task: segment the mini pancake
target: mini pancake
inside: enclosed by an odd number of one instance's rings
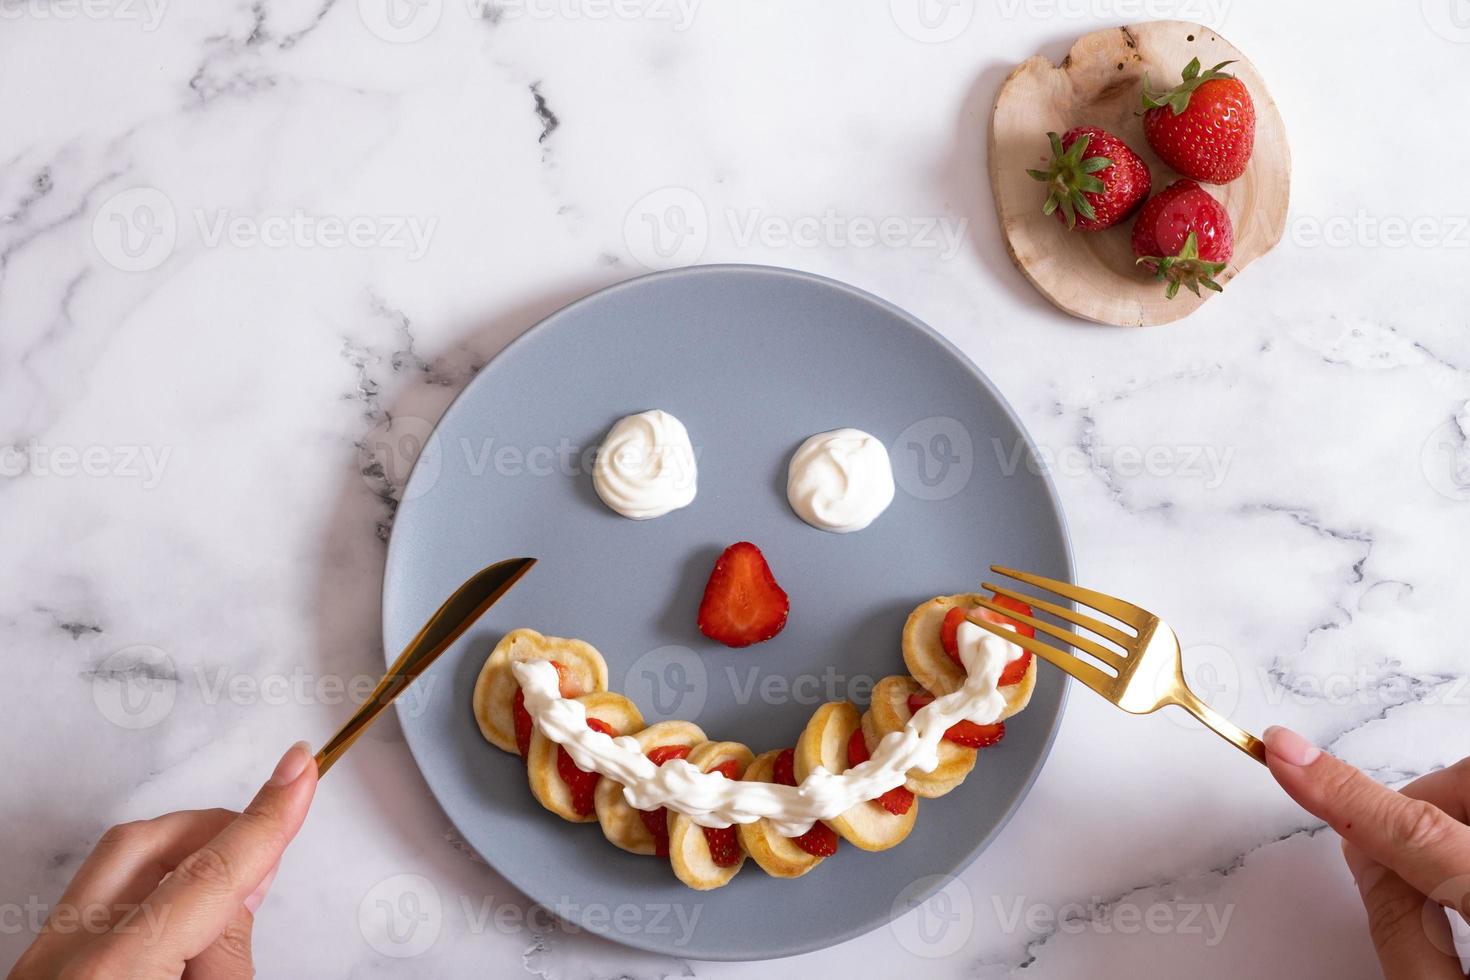
[[[729,866],[718,866],[712,858],[703,827],[693,822],[688,816],[669,811],[670,862],[674,872],[683,883],[697,890],[707,890],[720,887],[729,882],[744,865],[746,855],[743,849],[736,863]],[[735,760],[738,779],[754,760],[751,751],[744,745],[734,742],[704,742],[693,749],[686,759],[705,773],[728,761]]]
[[[869,709],[864,715],[861,722],[870,752],[885,735],[904,729],[912,716],[907,701],[912,694],[925,693],[923,687],[912,677],[898,675],[883,678],[874,688]],[[905,786],[916,795],[931,798],[942,796],[961,784],[975,765],[978,750],[942,740],[938,748],[939,764],[932,772],[926,773],[916,767],[908,771]]]
[[[561,693],[569,698],[606,690],[608,678],[606,663],[598,651],[590,645],[580,640],[544,636],[536,631],[522,628],[506,634],[496,646],[486,661],[477,679],[472,698],[473,710],[481,732],[488,741],[507,752],[518,754],[513,706],[519,685],[511,669],[511,663],[538,660],[555,661],[563,666]]]
[[[906,621],[902,636],[903,657],[911,675],[923,688],[937,695],[951,693],[963,685],[966,675],[964,669],[945,653],[941,638],[941,627],[947,611],[957,606],[976,608],[978,599],[991,597],[979,594],[958,594],[936,597],[915,608]],[[1007,718],[1023,709],[1029,701],[1035,685],[1038,658],[1033,655],[1021,681],[1000,689],[1008,702],[1000,720]]]
[[[655,842],[640,812],[628,804],[623,794],[624,785],[603,777],[595,790],[595,812],[606,838],[618,847],[635,854],[652,855],[656,853]],[[707,740],[705,733],[696,725],[686,721],[671,720],[657,723],[644,729],[633,736],[645,754],[654,748],[672,745],[683,746],[691,749]]]
[[[572,793],[558,771],[558,746],[537,729],[533,732],[527,759],[528,780],[533,795],[545,808],[571,822],[591,822],[597,819],[595,809],[585,814],[578,813],[573,805]],[[642,716],[634,703],[620,694],[602,691],[575,698],[586,707],[587,717],[608,724],[618,737],[638,731],[644,727]]]
[[[849,769],[847,746],[853,732],[860,727],[861,718],[857,708],[847,702],[830,702],[818,708],[803,731],[795,748],[794,766],[796,779],[801,782],[819,765],[835,775]],[[913,828],[920,803],[916,798],[914,804],[902,815],[894,814],[872,800],[859,803],[826,823],[843,838],[861,849],[875,851],[891,848],[905,839]]]
[[[752,823],[738,825],[742,847],[762,870],[777,878],[794,878],[805,874],[822,862],[825,858],[807,853],[792,840],[777,833],[768,819],[763,818]],[[761,754],[748,766],[742,780],[754,782],[774,782],[774,765],[783,750],[773,750]]]

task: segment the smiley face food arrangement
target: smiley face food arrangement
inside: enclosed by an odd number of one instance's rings
[[[503,636],[485,662],[473,691],[473,713],[486,741],[525,760],[530,791],[544,808],[572,823],[597,823],[610,843],[630,853],[666,861],[682,883],[700,891],[724,886],[749,862],[775,878],[800,877],[837,852],[842,841],[861,850],[883,851],[905,841],[917,823],[920,802],[950,793],[974,769],[978,755],[1003,740],[1006,719],[1026,707],[1035,685],[1036,666],[1031,653],[976,624],[980,620],[1030,636],[1031,628],[978,607],[974,593],[934,597],[913,609],[901,633],[901,650],[906,672],[878,682],[866,710],[844,700],[825,703],[810,718],[795,744],[756,753],[740,742],[718,740],[690,721],[665,721],[646,726],[636,704],[607,688],[608,666],[589,643],[518,628]],[[814,527],[841,533],[857,532],[879,516],[893,498],[892,472],[882,442],[858,429],[841,429],[811,437],[790,461],[790,502],[795,513]],[[650,412],[619,421],[608,436],[623,455],[597,492],[609,506],[633,519],[650,519],[693,502],[692,452],[685,427],[665,412]],[[741,541],[719,557],[696,616],[701,632],[729,646],[745,647],[768,640],[784,627],[790,604],[757,546]],[[1027,616],[1032,610],[1017,602],[1008,608]]]

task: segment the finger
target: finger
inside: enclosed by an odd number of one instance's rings
[[[48,960],[62,958],[78,946],[107,932],[128,912],[150,894],[162,878],[182,860],[222,830],[238,814],[220,809],[175,812],[151,819],[121,824],[105,831],[58,900],[36,940],[36,954]]]
[[[1404,795],[1431,803],[1462,823],[1470,822],[1470,759],[1465,759],[1449,767],[1433,772],[1412,781],[1400,790]]]
[[[1353,844],[1343,841],[1343,855],[1356,883],[1367,914],[1369,929],[1386,980],[1464,980],[1454,948],[1452,933],[1445,912],[1389,869],[1374,861]]]
[[[1393,870],[1423,895],[1433,895],[1447,883],[1470,872],[1470,829],[1431,803],[1410,798],[1382,786],[1356,768],[1311,745],[1299,735],[1284,728],[1271,727],[1264,734],[1269,769],[1288,794],[1307,810],[1325,821],[1344,838],[1362,850],[1367,857]]]
[[[184,980],[247,980],[254,975],[252,948],[252,935],[254,918],[252,910],[242,905],[231,918],[219,936],[197,956],[187,962],[183,974]]]
[[[286,751],[271,777],[243,812],[210,841],[186,857],[166,880],[140,905],[139,914],[124,920],[114,929],[113,942],[123,955],[141,958],[167,969],[177,969],[208,947],[222,932],[248,897],[261,885],[303,823],[317,783],[317,770],[308,746],[303,741]],[[140,918],[158,926],[145,930],[134,928]]]

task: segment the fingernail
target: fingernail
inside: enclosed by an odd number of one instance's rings
[[[268,782],[272,786],[283,787],[292,783],[303,773],[311,759],[310,745],[306,742],[300,741],[291,746],[280,760]]]
[[[1270,726],[1262,735],[1269,754],[1275,756],[1287,764],[1299,767],[1310,766],[1320,755],[1322,751],[1299,734],[1287,728],[1279,726]]]
[[[254,915],[262,904],[276,876],[279,866],[278,864],[270,870],[266,876],[251,894],[244,901],[244,906]]]

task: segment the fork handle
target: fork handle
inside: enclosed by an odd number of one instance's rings
[[[1217,734],[1262,764],[1266,763],[1266,756],[1264,744],[1260,739],[1238,727],[1201,700],[1186,688],[1181,691],[1176,699],[1176,703],[1188,711]]]

